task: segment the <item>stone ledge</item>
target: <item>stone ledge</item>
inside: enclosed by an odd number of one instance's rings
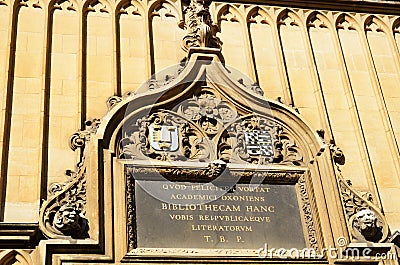
[[[26,248],[34,248],[38,243],[41,237],[39,230],[39,226],[38,223],[0,223],[0,249]]]

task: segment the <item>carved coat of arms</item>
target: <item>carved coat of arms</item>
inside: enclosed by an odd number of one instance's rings
[[[178,130],[177,126],[159,125],[157,125],[153,124],[149,126],[149,139],[151,147],[155,150],[160,151],[167,151],[172,152],[176,151],[179,147],[179,141]]]
[[[254,130],[249,132],[245,132],[246,150],[249,155],[261,155],[269,157],[274,155],[273,148],[272,138],[269,132],[268,131],[260,130]]]

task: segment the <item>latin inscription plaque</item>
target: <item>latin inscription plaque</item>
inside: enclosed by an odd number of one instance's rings
[[[290,249],[295,248],[301,249],[306,247],[295,185],[274,185],[263,184],[259,185],[237,184],[234,189],[222,186],[200,183],[156,181],[135,180],[135,189],[137,241],[137,248],[196,248],[219,249],[259,249],[267,243],[269,247]]]

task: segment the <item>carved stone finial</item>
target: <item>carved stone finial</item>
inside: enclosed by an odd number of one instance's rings
[[[211,16],[209,10],[209,1],[205,0],[190,0],[190,4],[184,9],[185,17],[185,21],[180,25],[186,30],[186,34],[183,38],[182,46],[183,50],[188,51],[192,47],[202,47],[217,48],[221,48],[221,41],[216,36],[217,26],[212,24]]]

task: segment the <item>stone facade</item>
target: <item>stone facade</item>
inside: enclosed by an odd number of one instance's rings
[[[104,263],[125,261],[133,262],[134,258],[125,255],[129,246],[113,241],[113,235],[125,234],[125,226],[111,226],[115,219],[125,215],[125,208],[112,206],[126,201],[115,196],[114,191],[125,191],[125,182],[110,177],[124,173],[124,166],[117,167],[113,153],[117,148],[110,138],[108,147],[102,151],[104,165],[100,166],[98,141],[106,139],[111,122],[115,120],[125,103],[140,89],[156,73],[155,87],[167,87],[179,95],[173,81],[176,75],[156,76],[160,71],[173,65],[175,71],[184,57],[197,58],[193,48],[187,44],[189,3],[185,1],[86,1],[0,0],[0,152],[1,156],[0,195],[0,250],[0,264],[60,264],[69,260],[74,264],[91,260]],[[275,114],[288,124],[305,133],[303,144],[308,153],[303,162],[310,167],[310,175],[321,178],[308,184],[313,190],[312,208],[318,211],[316,234],[321,246],[334,245],[336,238],[343,236],[351,242],[364,242],[366,237],[358,221],[362,217],[358,210],[350,214],[339,199],[358,198],[365,201],[359,208],[370,208],[382,224],[384,240],[369,240],[395,253],[395,231],[400,228],[400,95],[398,87],[400,79],[400,2],[394,1],[283,1],[244,1],[234,2],[210,2],[208,19],[204,24],[213,32],[215,39],[201,39],[194,47],[216,49],[196,51],[239,71],[256,84],[240,82],[254,98],[260,96],[253,89],[261,91]],[[61,209],[86,218],[76,226],[52,230],[47,225],[45,217]],[[71,246],[59,251],[51,245],[72,245],[76,242],[88,249],[77,256],[60,254],[75,252]],[[85,201],[78,207],[61,205],[59,195],[64,199],[75,191],[73,201]],[[332,213],[341,209],[343,213],[331,218]],[[235,95],[241,94],[239,89],[228,90]],[[339,261],[328,258],[326,264]],[[315,144],[307,150],[306,143]],[[318,200],[331,201],[321,205]],[[300,122],[290,122],[290,116]],[[383,264],[398,264],[392,260]],[[98,170],[105,179],[100,181]],[[125,242],[127,235],[118,238]],[[220,46],[223,54],[216,52]],[[88,219],[90,230],[85,227]],[[45,238],[53,238],[47,244]],[[114,189],[99,189],[110,186]]]

